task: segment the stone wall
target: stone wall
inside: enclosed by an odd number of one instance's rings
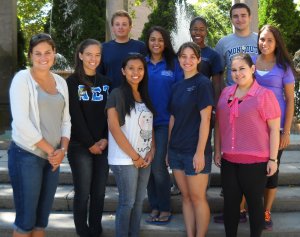
[[[16,0],[0,0],[0,37],[0,93],[0,104],[8,104],[8,89],[12,78],[15,72],[17,63],[17,29],[16,6]]]

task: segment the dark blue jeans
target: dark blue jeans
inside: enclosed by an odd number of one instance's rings
[[[155,126],[154,130],[156,149],[155,155],[153,161],[151,165],[151,171],[148,185],[147,189],[148,195],[148,199],[152,210],[158,210],[161,212],[170,212],[170,177],[168,169],[165,162],[167,150],[168,136],[168,126]]]
[[[8,151],[8,164],[9,174],[13,190],[14,201],[16,212],[16,216],[14,224],[14,229],[20,233],[28,233],[35,229],[44,229],[47,225],[55,194],[58,183],[59,173],[59,169],[53,172],[52,167],[48,161],[29,152],[21,148],[12,142]]]
[[[101,223],[104,204],[105,192],[105,188],[109,170],[107,158],[107,152],[100,155],[94,155],[89,152],[89,150],[78,143],[71,142],[69,146],[68,155],[68,159],[71,167],[75,193],[73,207],[74,221],[77,234],[82,237],[98,237],[102,232],[102,225]]]

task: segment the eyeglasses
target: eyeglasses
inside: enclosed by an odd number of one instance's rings
[[[39,41],[42,40],[52,40],[52,38],[49,34],[43,33],[38,34],[33,36],[32,37],[30,41],[33,42]]]

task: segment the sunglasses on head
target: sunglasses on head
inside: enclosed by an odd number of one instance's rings
[[[33,42],[41,40],[51,40],[52,38],[49,34],[43,33],[38,34],[33,36],[32,35],[31,42]]]

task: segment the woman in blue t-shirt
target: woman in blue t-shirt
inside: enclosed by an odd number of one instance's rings
[[[210,217],[210,211],[206,197],[206,190],[208,182],[208,177],[211,170],[211,166],[212,158],[204,154],[204,152],[209,132],[211,113],[214,102],[212,85],[209,79],[198,72],[197,67],[201,60],[200,47],[196,44],[192,42],[187,42],[180,47],[178,54],[179,62],[184,72],[184,80],[178,82],[173,86],[169,105],[169,109],[171,114],[169,126],[170,140],[169,138],[168,161],[170,166],[173,171],[175,178],[182,195],[183,211],[187,234],[187,236],[199,236],[204,237],[207,231]]]
[[[171,220],[170,199],[170,177],[165,160],[167,151],[168,135],[168,127],[170,115],[168,109],[168,105],[171,94],[171,87],[176,82],[183,79],[183,73],[180,67],[175,53],[172,46],[169,33],[163,28],[159,26],[153,26],[148,32],[146,38],[148,54],[146,58],[149,79],[148,84],[148,88],[151,101],[156,111],[154,119],[154,132],[156,144],[156,150],[154,159],[151,168],[151,173],[148,185],[148,197],[151,208],[151,212],[146,220],[147,223],[158,224],[166,224]]]

